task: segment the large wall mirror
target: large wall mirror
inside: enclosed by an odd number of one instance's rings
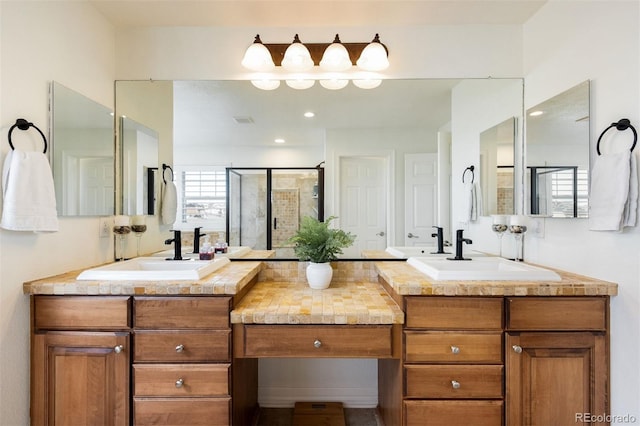
[[[527,214],[558,218],[588,218],[589,157],[590,125],[590,82],[586,81],[527,110],[526,123],[526,191],[525,206]]]
[[[515,162],[514,151],[516,140],[516,118],[512,117],[480,133],[480,168],[482,189],[483,211],[485,215],[512,215],[515,211],[515,179],[514,166]]]
[[[114,164],[114,125],[113,112],[108,108],[56,82],[50,84],[50,138],[52,149],[52,166],[58,215],[63,216],[106,216],[114,214],[114,195],[115,191]]]
[[[344,255],[354,259],[365,249],[384,249],[389,246],[434,245],[433,226],[444,226],[446,239],[451,240],[451,171],[451,144],[456,144],[456,130],[479,133],[476,129],[485,129],[522,112],[522,79],[473,79],[473,90],[456,90],[466,79],[415,79],[411,80],[385,80],[377,89],[365,90],[349,85],[341,90],[328,90],[318,85],[306,90],[295,90],[283,85],[278,90],[262,91],[245,81],[116,81],[116,110],[118,115],[126,115],[158,132],[160,163],[169,163],[173,168],[178,195],[178,218],[174,226],[189,232],[197,225],[208,231],[226,231],[219,225],[226,197],[225,171],[229,168],[323,168],[325,188],[314,188],[316,179],[310,179],[309,188],[298,185],[293,179],[283,179],[277,190],[291,194],[324,190],[324,216],[338,215],[337,225],[358,235],[359,244]],[[473,124],[465,118],[456,122],[454,102],[466,106],[481,98],[486,110],[491,110],[491,102],[500,103],[506,89],[519,99],[520,109],[496,120],[492,117],[481,123],[481,117],[489,114],[475,114]],[[266,205],[252,206],[251,221],[267,220]],[[274,197],[258,194],[255,199],[273,203]],[[205,212],[211,212],[211,225],[206,224]],[[414,198],[415,188],[426,188]],[[464,135],[457,137],[468,144],[468,138]],[[474,146],[471,151],[479,152],[480,146]]]

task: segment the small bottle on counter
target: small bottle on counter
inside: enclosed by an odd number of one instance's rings
[[[227,253],[228,249],[227,243],[221,237],[217,242],[214,249],[215,253]]]
[[[214,249],[211,244],[208,236],[205,236],[205,240],[202,246],[199,251],[199,259],[202,260],[212,260],[214,257]]]

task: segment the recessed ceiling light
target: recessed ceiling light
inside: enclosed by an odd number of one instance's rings
[[[315,113],[311,111],[308,111],[304,113],[304,117],[309,118],[313,118],[315,115]]]
[[[529,115],[532,117],[534,117],[542,115],[544,112],[540,110],[535,110],[537,111],[532,111]]]
[[[285,143],[285,139],[281,138],[277,138],[273,141],[276,143],[280,144]]]

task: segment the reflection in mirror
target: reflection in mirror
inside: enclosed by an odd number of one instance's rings
[[[158,133],[154,130],[149,128],[126,117],[120,117],[120,137],[122,146],[121,151],[122,155],[121,159],[122,163],[121,169],[122,173],[123,215],[154,215],[157,211],[157,203],[160,186],[158,180],[162,174],[158,169]]]
[[[588,218],[589,123],[590,112],[589,97],[589,80],[578,85],[546,101],[527,110],[526,153],[526,210],[529,214],[558,218]]]
[[[52,150],[52,165],[55,188],[57,209],[60,216],[105,216],[114,214],[114,170],[113,115],[110,109],[56,82],[52,82],[50,87],[51,115],[50,139]]]
[[[512,117],[482,132],[480,136],[480,155],[482,195],[483,199],[483,215],[514,215],[514,149],[516,134],[516,118]]]
[[[187,191],[187,173],[200,177],[200,185],[205,183],[204,172],[222,174],[224,190],[215,196],[225,201],[225,191],[236,192],[242,178],[232,173],[226,183],[225,169],[313,169],[324,162],[324,216],[337,215],[336,226],[351,232],[352,223],[365,229],[375,213],[375,225],[363,230],[372,234],[361,235],[357,249],[343,257],[357,258],[363,250],[384,250],[387,246],[435,245],[432,225],[445,227],[445,239],[451,240],[450,172],[440,173],[451,169],[451,164],[440,164],[430,173],[417,173],[422,177],[437,176],[434,187],[436,194],[432,198],[418,194],[418,208],[411,208],[406,196],[409,183],[405,173],[406,159],[421,154],[449,158],[450,146],[466,135],[456,135],[451,129],[461,129],[462,134],[469,127],[463,122],[456,127],[453,104],[465,105],[487,95],[476,90],[454,92],[466,80],[454,79],[385,80],[381,86],[370,91],[350,86],[338,91],[326,90],[318,85],[302,92],[285,87],[269,92],[258,90],[247,81],[116,81],[116,113],[134,117],[133,111],[146,113],[143,122],[159,130],[161,159],[168,158],[171,151],[178,195],[178,218],[173,226],[191,233],[197,225],[209,235],[223,235],[231,246],[245,246],[250,237],[266,244],[266,236],[250,227],[247,221],[260,221],[265,228],[274,226],[266,220],[267,209],[274,192],[255,192],[262,206],[248,216],[229,215],[229,228],[220,227],[220,216],[207,223],[197,221],[198,209],[184,209],[180,203]],[[521,80],[501,79],[476,79],[477,86],[498,91],[513,90],[521,105]],[[222,208],[230,212],[239,210],[245,198],[233,197]],[[418,233],[405,213],[410,209],[421,228]],[[372,190],[372,173],[379,178],[378,186]],[[434,202],[437,215],[426,215]],[[314,111],[315,117],[302,116],[306,111]],[[481,124],[480,130],[488,127],[496,121]],[[286,143],[275,143],[276,138],[284,138]],[[428,169],[416,166],[418,172]],[[417,237],[404,239],[410,233]]]

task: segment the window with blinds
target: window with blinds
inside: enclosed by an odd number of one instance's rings
[[[224,170],[198,170],[194,171],[181,171],[181,223],[196,226],[202,226],[209,229],[225,229],[227,208],[226,203],[226,174]]]

